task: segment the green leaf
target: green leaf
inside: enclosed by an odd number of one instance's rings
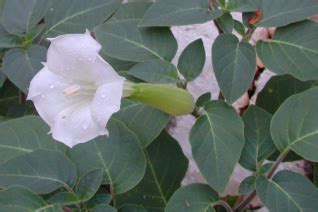
[[[0,49],[5,48],[12,48],[22,46],[22,45],[18,43],[19,40],[17,36],[9,34],[0,23]]]
[[[0,191],[0,211],[5,211],[3,207],[4,206],[13,206],[19,208],[23,208],[23,210],[28,211],[34,211],[43,207],[47,206],[47,203],[40,197],[28,189],[23,187],[17,186],[12,186],[10,187]]]
[[[103,170],[99,169],[96,169],[85,174],[81,177],[77,186],[76,185],[75,191],[78,196],[81,200],[82,202],[86,202],[87,201],[95,195],[93,194],[95,194],[102,183],[103,177]]]
[[[192,81],[198,77],[201,73],[203,69],[205,62],[206,58],[204,46],[203,41],[202,39],[197,39],[188,45],[184,50],[180,56],[178,63],[178,69],[187,81]]]
[[[114,208],[108,205],[104,204],[102,204],[95,206],[92,210],[92,212],[116,212],[118,211]]]
[[[318,101],[314,101],[318,99],[318,86],[302,93],[294,95],[288,98],[281,106],[274,115],[271,122],[271,134],[274,142],[278,149],[282,152],[288,149],[293,151],[307,160],[318,161],[318,157],[317,153],[318,145],[317,141],[318,137],[318,111],[317,109],[318,105]]]
[[[288,25],[288,24],[304,20],[312,16],[317,14],[318,8],[318,1],[314,0],[277,0],[273,1],[263,0],[259,0],[259,7],[262,12],[262,19],[255,26],[262,27],[278,27]],[[295,33],[297,37],[301,35],[308,33],[306,32],[299,34],[300,33]]]
[[[277,173],[272,180],[268,180],[262,176],[257,178],[256,185],[257,193],[261,200],[265,205],[271,212],[292,211],[301,211],[305,212],[316,211],[318,207],[318,191],[308,178],[296,173],[288,171],[282,171]]]
[[[140,63],[131,68],[128,72],[128,74],[145,81],[153,83],[175,83],[179,81],[178,78],[178,72],[176,67],[172,64],[168,62],[160,60],[151,60],[151,61]]]
[[[83,0],[52,0],[52,5],[49,11],[45,17],[45,22],[47,27],[44,33],[44,37],[51,37],[56,36],[61,34],[74,33],[81,33],[88,29],[90,30],[97,25],[101,24],[110,17],[119,6],[121,4],[121,0],[89,0],[91,1]]]
[[[253,0],[231,0],[227,2],[226,7],[225,9],[229,11],[236,12],[245,12],[256,11],[258,8],[257,1]]]
[[[219,192],[223,192],[232,174],[241,154],[244,143],[244,124],[240,117],[233,108],[229,106],[223,101],[212,101],[205,105],[205,114],[198,118],[190,133],[190,144],[191,142],[193,156],[201,172],[212,188]]]
[[[147,166],[146,173],[142,181],[134,188],[126,193],[123,194],[116,197],[117,202],[117,206],[134,205],[141,206],[147,210],[152,211],[154,207],[159,211],[163,211],[168,201],[176,189],[177,190],[180,186],[181,181],[184,177],[187,170],[188,164],[187,158],[183,154],[182,150],[176,140],[175,140],[167,133],[164,130],[159,137],[144,151],[147,159]]]
[[[137,25],[140,19],[124,19],[126,20],[112,21],[108,22],[94,29],[97,40],[102,44],[102,51],[109,56],[122,60],[140,62],[145,62],[154,59],[158,59],[170,61],[174,56],[177,50],[177,42],[169,28],[138,28]]]
[[[270,79],[267,83],[263,90],[258,94],[257,98],[256,105],[263,108],[269,112],[273,114],[274,114],[279,107],[289,96],[302,92],[311,88],[318,85],[318,81],[301,81],[296,79],[289,75],[284,75],[282,76],[275,76]]]
[[[63,207],[62,209],[61,205],[49,205],[47,206],[37,210],[36,212],[64,212]]]
[[[203,23],[217,18],[222,15],[222,11],[218,9],[214,9],[211,11],[208,4],[209,4],[207,0],[195,0],[197,1],[189,0],[185,0],[181,1],[177,0],[161,0],[155,2],[148,10],[140,23],[140,26],[146,27],[153,26],[164,26],[187,25],[199,23]]]
[[[211,93],[209,92],[206,93],[201,95],[196,102],[196,106],[200,107],[204,107],[207,103],[211,101]]]
[[[3,71],[10,80],[21,90],[27,94],[30,82],[35,75],[35,74],[44,66],[40,63],[46,60],[46,53],[47,49],[41,46],[34,45],[27,50],[15,48],[8,51],[5,55],[3,59]]]
[[[109,21],[118,21],[128,19],[142,19],[144,15],[147,10],[152,4],[152,2],[148,0],[142,0],[145,2],[137,1],[129,1],[125,3],[124,2],[110,19]]]
[[[113,119],[115,119],[119,121],[135,134],[140,145],[144,148],[150,144],[160,133],[166,126],[169,120],[169,116],[167,114],[160,111],[152,107],[138,103],[134,103],[122,109],[119,112],[113,115]],[[155,122],[152,120],[156,120]]]
[[[244,131],[245,137],[245,142],[243,150],[241,156],[240,161],[239,161],[242,166],[247,169],[254,172],[258,170],[259,163],[268,158],[276,149],[271,137],[270,132],[270,124],[272,116],[271,114],[260,108],[255,106],[250,106],[243,116],[243,119],[245,127]]]
[[[75,193],[65,192],[60,192],[55,194],[48,199],[48,201],[54,204],[65,205],[70,205],[77,204],[81,202],[81,200]]]
[[[108,123],[107,129],[109,130],[109,137],[103,136],[84,144],[77,145],[69,151],[69,155],[72,161],[76,164],[79,176],[80,176],[94,169],[102,169],[104,174],[104,184],[110,184],[114,193],[117,194],[123,193],[131,189],[138,184],[143,177],[145,172],[146,166],[145,156],[144,155],[142,149],[137,140],[137,137],[127,127],[117,120],[111,119]]]
[[[231,14],[229,13],[223,13],[223,15],[215,21],[217,22],[219,27],[221,28],[224,33],[232,33],[232,32],[234,28],[234,20]]]
[[[116,70],[119,74],[123,75],[127,75],[126,72],[138,63],[130,61],[125,61],[114,58],[107,55],[102,52],[100,52],[101,56]]]
[[[212,212],[214,211],[213,206],[219,199],[219,197],[217,193],[207,185],[201,184],[191,184],[189,185],[181,188],[177,191],[174,194],[171,198],[166,208],[165,212],[174,212],[178,211],[187,212]]]
[[[44,0],[7,0],[5,3],[3,12],[2,17],[2,21],[3,25],[8,32],[12,34],[22,35],[31,28],[38,24],[38,23],[44,16],[48,10],[50,6],[50,1]]]
[[[3,116],[7,116],[8,111],[11,106],[15,104],[19,101],[19,90],[11,83],[12,82],[6,81],[2,87],[0,89],[0,115]]]
[[[105,194],[99,193],[101,194],[95,194],[87,203],[87,207],[90,208],[91,208],[99,204],[108,204],[112,201],[112,197],[111,194]]]
[[[136,206],[130,205],[132,206],[125,206],[119,209],[119,212],[147,212],[147,210],[140,206]]]
[[[76,181],[76,170],[73,164],[66,156],[59,152],[46,150],[36,150],[34,152],[22,155],[18,157],[12,159],[3,164],[0,165],[0,187],[5,187],[13,185],[20,185],[28,188],[37,193],[45,194],[53,191],[61,187],[70,188],[74,186]]]
[[[36,116],[27,116],[18,119],[2,122],[0,124],[0,156],[0,164],[17,157],[23,154],[30,153],[34,151],[39,149],[54,150],[64,152],[66,148],[64,145],[57,142],[53,139],[51,135],[48,135],[49,129],[47,125],[42,121],[42,119]]]
[[[212,48],[212,58],[214,71],[219,85],[222,92],[228,102],[232,103],[244,94],[248,89],[253,80],[256,70],[256,54],[253,47],[249,43],[245,42],[240,42],[236,36],[232,34],[221,34],[215,41]]]
[[[0,88],[2,88],[4,83],[6,79],[6,76],[2,73],[2,69],[0,67]]]
[[[240,21],[234,20],[234,28],[236,32],[237,32],[242,36],[246,35],[245,34],[245,27],[244,26]]]
[[[310,20],[296,23],[277,29],[272,40],[260,41],[257,44],[256,50],[258,55],[266,67],[270,70],[280,75],[289,74],[301,80],[309,80],[318,79],[318,74],[317,70],[318,66],[318,23]],[[300,33],[294,33],[296,32],[302,32]]]
[[[256,180],[256,176],[250,176],[246,178],[241,182],[241,183],[239,187],[239,191],[237,192],[241,195],[244,195],[249,193],[253,191],[255,188]]]

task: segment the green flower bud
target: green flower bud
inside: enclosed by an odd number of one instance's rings
[[[146,104],[150,105],[167,113],[173,116],[177,116],[182,115],[189,114],[193,111],[194,107],[194,103],[192,95],[187,91],[170,85],[162,84],[139,83],[135,84],[130,82],[125,82],[124,91],[124,96],[136,101]]]

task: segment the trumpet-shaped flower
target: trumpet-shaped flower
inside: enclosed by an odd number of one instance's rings
[[[86,142],[98,136],[107,134],[106,125],[112,114],[116,112],[120,109],[120,104],[123,93],[123,88],[125,79],[117,74],[110,65],[101,58],[99,54],[101,46],[88,32],[81,34],[74,34],[62,35],[52,39],[47,54],[47,62],[42,64],[45,66],[37,74],[32,80],[29,89],[28,99],[33,101],[36,108],[39,114],[50,127],[53,138],[71,147],[77,144]]]

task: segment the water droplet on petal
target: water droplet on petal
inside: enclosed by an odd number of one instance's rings
[[[41,95],[41,96],[44,100],[46,97],[46,95]]]
[[[103,93],[101,97],[103,98],[106,98],[106,95],[104,94]]]
[[[52,83],[52,85],[50,85],[50,89],[53,89],[55,87]]]

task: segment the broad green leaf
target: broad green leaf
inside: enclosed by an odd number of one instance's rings
[[[232,34],[221,34],[215,41],[212,48],[212,59],[214,71],[219,85],[222,92],[226,100],[230,103],[232,103],[244,94],[248,89],[253,80],[256,70],[256,54],[253,47],[249,43],[245,42],[240,42],[236,36]]]
[[[0,115],[3,116],[7,116],[8,111],[11,106],[19,101],[19,91],[11,82],[7,81],[6,81],[0,89]]]
[[[5,210],[4,210],[3,206],[13,206],[15,207],[24,209],[26,211],[34,211],[43,207],[47,206],[47,203],[40,197],[28,189],[23,187],[17,186],[12,186],[0,191],[0,211],[7,211]]]
[[[50,128],[42,121],[40,117],[34,116],[28,116],[20,118],[3,122],[0,123],[0,156],[0,164],[17,157],[23,154],[30,153],[36,150],[41,149],[54,150],[64,152],[66,148],[64,145],[59,143],[53,139],[51,135],[48,134]]]
[[[256,177],[257,176],[250,176],[246,178],[241,182],[241,183],[239,187],[239,191],[237,192],[241,195],[244,195],[249,193],[253,191],[255,189]]]
[[[254,172],[258,170],[259,163],[268,158],[276,149],[271,137],[270,132],[270,124],[272,115],[261,108],[254,106],[250,106],[243,116],[244,125],[245,125],[244,131],[245,137],[245,142],[243,150],[239,161],[241,165],[245,168]]]
[[[262,176],[257,178],[256,185],[257,193],[261,200],[265,205],[271,212],[292,211],[296,211],[309,212],[316,211],[318,207],[318,191],[316,187],[311,183],[309,179],[297,173],[289,171],[282,171],[277,173],[272,180],[268,180]]]
[[[191,142],[193,156],[201,172],[212,188],[219,192],[223,192],[238,161],[244,144],[244,124],[240,117],[233,108],[229,106],[223,101],[211,101],[205,105],[205,114],[198,118],[190,133],[190,144]]]
[[[99,193],[101,194],[96,194],[87,202],[87,206],[88,208],[92,208],[97,205],[100,204],[109,204],[112,200],[112,196],[111,194],[107,194]]]
[[[207,103],[211,101],[211,94],[212,93],[208,92],[204,94],[203,94],[197,99],[196,104],[197,107],[204,107]]]
[[[37,210],[36,212],[64,212],[64,210],[61,205],[48,205],[44,207]]]
[[[17,36],[9,34],[0,23],[0,49],[5,48],[12,48],[22,46],[19,42],[19,40]]]
[[[177,49],[177,42],[169,28],[138,28],[137,25],[140,19],[126,19],[117,21],[115,20],[108,22],[94,29],[97,40],[102,44],[102,51],[109,56],[122,60],[140,62],[145,62],[149,60],[156,59],[171,61],[175,54]]]
[[[13,34],[22,35],[31,28],[35,26],[44,16],[48,10],[50,6],[50,1],[46,0],[7,0],[5,3],[3,12],[2,17],[2,22],[4,27],[9,33]]]
[[[236,12],[246,12],[255,11],[259,8],[258,7],[257,1],[253,0],[230,0],[228,1],[227,1],[225,9],[229,11]]]
[[[119,209],[119,212],[148,212],[147,210],[140,206],[136,206],[133,205],[129,206],[125,206]]]
[[[274,142],[278,149],[282,152],[288,149],[293,151],[307,160],[318,161],[318,153],[317,155],[318,145],[317,141],[318,137],[318,109],[317,111],[318,103],[318,86],[302,93],[294,95],[288,98],[280,107],[274,115],[271,122],[271,134]]]
[[[145,81],[147,82],[156,83],[175,83],[179,81],[178,78],[178,72],[176,67],[172,64],[166,61],[158,60],[152,60],[147,62],[141,63],[139,63],[133,67],[128,71],[128,74]]]
[[[56,36],[61,34],[74,33],[83,33],[87,29],[91,30],[94,27],[102,23],[114,13],[121,3],[121,0],[61,0],[52,0],[52,5],[45,17],[45,22],[47,27],[44,33],[44,37],[51,37]]]
[[[65,155],[61,153],[56,151],[42,150],[36,150],[34,152],[22,155],[18,157],[12,159],[3,164],[0,165],[0,187],[5,187],[13,185],[20,185],[28,188],[37,193],[45,194],[53,191],[57,189],[62,187],[66,188],[70,188],[74,186],[76,181],[76,169],[74,165]]]
[[[222,11],[218,9],[209,10],[209,4],[208,0],[195,0],[197,1],[189,0],[182,0],[184,1],[176,0],[161,0],[155,2],[148,10],[139,25],[143,27],[156,26],[164,26],[187,25],[199,23],[203,23],[217,18],[222,15]]]
[[[262,13],[262,17],[260,21],[255,26],[262,27],[278,27],[288,25],[288,24],[304,20],[318,13],[318,1],[314,0],[277,0],[273,1],[263,0],[258,0],[259,4],[259,8],[261,9]],[[297,37],[304,33],[298,34],[300,33],[295,33]],[[304,32],[305,35],[308,32]]]
[[[114,208],[108,205],[104,204],[102,204],[95,206],[92,210],[92,212],[116,212],[118,211]]]
[[[207,185],[201,184],[190,184],[190,185],[183,187],[176,191],[169,201],[167,206],[165,212],[175,212],[179,211],[186,212],[214,212],[213,206],[219,199],[219,197],[217,193],[211,188]]]
[[[301,81],[296,79],[289,75],[285,75],[281,76],[275,76],[270,79],[267,83],[263,90],[258,94],[257,98],[256,105],[263,108],[269,112],[273,114],[274,114],[281,104],[290,96],[304,91],[318,85],[318,81]]]
[[[134,103],[122,109],[119,112],[113,115],[113,119],[115,119],[119,121],[135,134],[138,140],[139,144],[143,147],[148,146],[160,133],[166,126],[169,120],[169,116],[167,114],[160,111],[152,107],[138,103]]]
[[[288,25],[288,26],[280,28],[276,30],[273,40],[259,41],[256,48],[258,55],[266,67],[270,70],[280,75],[289,74],[303,81],[308,80],[318,79],[318,74],[317,70],[318,66],[318,23],[308,20]],[[302,32],[300,33],[294,33],[296,32]]]
[[[144,2],[135,2],[129,1],[126,3],[122,4],[112,17],[108,20],[111,21],[118,21],[128,19],[142,19],[145,13],[149,7],[150,6],[152,5],[152,2],[148,0],[144,0]]]
[[[232,32],[234,28],[234,20],[231,14],[229,13],[223,13],[223,14],[220,18],[219,17],[216,21],[218,25],[224,33],[232,33]]]
[[[3,59],[3,73],[21,90],[27,94],[30,82],[35,75],[44,65],[40,64],[46,60],[46,53],[47,49],[41,46],[34,45],[27,50],[16,48],[9,50],[5,55]]]
[[[48,200],[50,203],[62,205],[70,205],[77,204],[81,202],[81,200],[75,193],[65,192],[59,192],[50,197]]]
[[[69,155],[72,161],[76,164],[79,176],[80,176],[94,169],[103,169],[104,175],[104,183],[111,185],[114,194],[119,194],[128,191],[138,184],[144,175],[146,167],[146,161],[141,146],[140,146],[134,133],[123,124],[117,120],[111,119],[108,123],[107,129],[109,130],[109,137],[103,136],[84,144],[80,144],[69,150]]]
[[[180,184],[187,170],[188,162],[176,140],[175,140],[167,133],[164,130],[159,137],[150,145],[149,145],[145,151],[147,162],[147,166],[146,173],[143,179],[136,187],[129,191],[116,197],[117,206],[134,205],[141,206],[149,211],[154,211],[153,207],[158,211],[163,211],[168,201],[176,189],[180,188]]]
[[[205,62],[206,58],[204,46],[203,41],[202,39],[197,39],[191,43],[185,48],[180,56],[178,63],[178,69],[187,81],[192,81],[198,77],[201,73],[203,69]]]
[[[82,202],[88,201],[97,191],[101,184],[102,184],[103,176],[103,170],[99,169],[95,169],[97,170],[90,171],[82,176],[79,180],[79,181],[75,189],[76,194],[78,195]]]

